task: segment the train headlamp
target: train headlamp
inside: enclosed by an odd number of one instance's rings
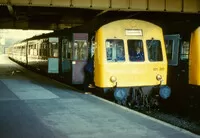
[[[156,77],[156,78],[158,81],[162,81],[162,76],[158,74]]]
[[[114,83],[118,80],[117,79],[115,76],[111,76],[110,79],[111,82]]]

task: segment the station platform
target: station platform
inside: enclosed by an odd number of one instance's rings
[[[147,116],[120,106],[100,98],[93,95],[85,94],[68,86],[25,69],[12,61],[5,55],[0,55],[0,138],[188,138],[199,137],[199,136],[182,129],[157,120]]]

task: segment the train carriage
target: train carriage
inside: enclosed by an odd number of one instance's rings
[[[70,30],[65,30],[63,33],[63,31],[32,37],[34,38],[27,39],[19,43],[17,43],[12,47],[9,57],[23,64],[40,71],[43,73],[50,74],[51,76],[63,78],[65,83],[72,84],[84,84],[84,73],[83,68],[87,62],[88,52],[88,33],[76,33]]]
[[[139,103],[148,106],[151,98],[160,95],[163,99],[167,99],[170,95],[171,91],[166,85],[167,77],[167,62],[162,29],[158,26],[149,22],[140,20],[130,19],[123,19],[121,20],[115,21],[105,24],[94,30],[79,27],[55,32],[31,38],[23,41],[23,42],[27,42],[26,49],[27,64],[33,67],[62,78],[69,84],[83,84],[85,76],[84,71],[84,66],[87,64],[88,58],[91,58],[91,53],[94,47],[94,84],[96,88],[101,90],[106,94],[109,90],[113,93],[116,100],[121,103],[127,103],[128,99],[131,95],[131,103]],[[157,92],[154,92],[154,88],[156,88]]]
[[[13,48],[11,48],[13,49],[9,48],[10,54],[9,52],[9,56],[13,58],[17,61],[25,64],[26,62],[26,42],[21,42],[23,43],[18,43],[14,44]]]

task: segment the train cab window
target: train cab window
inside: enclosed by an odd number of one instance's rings
[[[149,62],[150,61],[152,62],[157,61],[162,61],[163,59],[161,46],[161,42],[159,40],[155,40],[154,39],[150,40],[146,40],[147,47],[148,53]]]
[[[106,47],[107,61],[112,62],[121,62],[125,61],[125,55],[124,48],[124,44],[123,40],[109,39],[110,40],[106,40]]]
[[[142,40],[129,40],[127,41],[128,45],[129,60],[130,61],[132,62],[133,61],[144,61],[144,55],[143,48],[143,44]]]

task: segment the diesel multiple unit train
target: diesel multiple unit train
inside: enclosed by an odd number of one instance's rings
[[[142,105],[149,107],[158,104],[158,99],[169,99],[172,90],[166,85],[167,83],[168,63],[174,65],[175,60],[178,60],[178,55],[179,55],[175,39],[178,37],[170,36],[165,36],[165,42],[162,28],[149,22],[135,19],[122,19],[105,24],[94,30],[88,30],[73,28],[33,37],[15,44],[9,48],[9,57],[12,59],[25,65],[50,74],[64,78],[67,84],[83,84],[85,76],[84,68],[88,61],[94,54],[94,84],[97,89],[104,93],[112,92],[116,100],[117,101],[122,104],[137,105]],[[192,47],[190,48],[192,60],[190,60],[190,82],[197,86],[200,83],[199,78],[194,75],[194,71],[198,72],[195,67],[199,61],[194,57],[198,55],[197,51],[198,47],[196,43],[198,42],[199,28],[193,35]],[[166,49],[165,44],[166,43],[170,45]]]

